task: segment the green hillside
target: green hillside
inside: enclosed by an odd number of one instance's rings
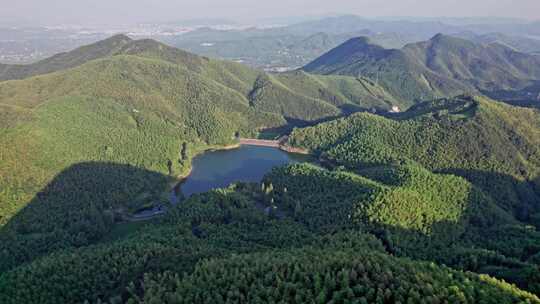
[[[363,219],[374,220],[386,227],[382,235],[397,253],[441,262],[474,271],[489,273],[516,282],[538,281],[527,276],[538,272],[538,266],[527,266],[529,270],[523,269],[523,261],[537,265],[540,219],[540,161],[540,113],[536,110],[513,107],[480,97],[462,97],[423,103],[413,107],[408,111],[388,118],[365,113],[355,115],[309,128],[295,130],[290,137],[291,144],[312,150],[328,162],[345,167],[367,177],[394,185],[403,185],[405,189],[396,189],[374,197],[377,203],[363,210]],[[469,186],[460,185],[451,179],[436,181],[418,169],[402,171],[389,170],[387,165],[416,162],[432,171],[448,173],[464,177],[485,194],[471,192],[467,198],[476,200],[489,195],[486,201],[471,209],[468,220],[460,216],[455,226],[456,219],[449,218],[427,230],[422,224],[431,222],[443,211],[449,215],[460,209],[453,209],[447,198],[439,196],[446,194],[452,201],[469,192]],[[428,241],[408,233],[403,234],[403,227],[421,232],[438,231],[444,246],[433,239]],[[410,183],[404,180],[412,179],[417,181],[413,189],[422,189],[419,194],[410,191]],[[512,224],[511,217],[523,221],[525,226]],[[446,234],[452,231],[466,233],[458,237]],[[435,191],[423,188],[429,184],[438,185]],[[512,271],[504,270],[503,264],[520,269]],[[432,212],[425,206],[429,202],[437,207]],[[455,248],[456,238],[464,243]],[[429,248],[446,248],[431,253]],[[467,228],[464,223],[481,226]],[[504,221],[493,225],[496,218]]]
[[[265,179],[265,184],[272,184],[274,189],[274,201],[278,208],[312,231],[321,231],[329,233],[346,229],[359,229],[375,236],[382,242],[387,252],[396,255],[437,262],[464,270],[491,274],[517,284],[523,288],[537,292],[539,287],[536,257],[540,242],[540,233],[526,224],[518,222],[511,213],[504,210],[493,197],[461,177],[443,174],[434,174],[417,164],[407,162],[402,164],[387,165],[364,169],[355,174],[339,169],[331,172],[303,165],[293,166],[276,170]]]
[[[302,120],[314,120],[342,113],[340,109],[328,103],[333,103],[332,98],[341,98],[341,104],[346,103],[358,106],[375,106],[380,109],[389,109],[388,104],[378,100],[383,89],[375,86],[374,92],[368,87],[361,86],[351,90],[352,84],[345,87],[332,85],[337,81],[332,77],[310,76],[296,73],[272,75],[257,71],[235,63],[208,59],[150,40],[131,40],[124,36],[115,36],[109,39],[62,55],[71,58],[69,66],[61,67],[50,67],[48,59],[23,68],[33,70],[27,76],[44,74],[48,71],[61,71],[45,78],[38,78],[42,81],[10,82],[1,88],[3,104],[18,104],[32,100],[51,97],[44,92],[39,92],[40,96],[25,95],[37,93],[27,86],[36,86],[50,94],[53,89],[56,95],[66,94],[77,85],[83,76],[93,80],[92,73],[96,73],[99,68],[109,65],[109,61],[127,55],[140,58],[158,60],[164,71],[166,63],[177,65],[175,69],[183,69],[183,74],[195,73],[194,77],[202,77],[207,81],[211,81],[230,89],[241,95],[236,97],[240,101],[246,102],[264,85],[268,92],[263,99],[258,96],[259,102],[256,106],[272,108],[284,116]],[[49,83],[61,81],[60,76],[71,77],[71,73],[76,73],[80,79],[72,81],[67,88],[62,85],[53,87]],[[306,114],[295,108],[288,113],[284,106],[292,108],[297,107],[311,112]],[[99,67],[96,60],[89,62],[88,58],[105,60]],[[172,81],[173,76],[169,79],[166,73],[159,80]],[[121,78],[107,85],[113,88]],[[75,69],[62,71],[65,67],[76,67]],[[93,93],[100,88],[87,88]],[[356,84],[355,79],[351,78],[348,83]],[[274,106],[276,102],[283,103],[280,107]],[[84,67],[78,68],[86,62],[90,63]],[[158,79],[154,79],[154,83],[148,85],[155,85]],[[10,66],[11,70],[19,66]],[[261,83],[260,79],[269,79]],[[122,72],[127,75],[128,69]],[[17,78],[12,76],[6,80]],[[296,104],[302,102],[302,107]],[[150,61],[145,61],[148,66]]]
[[[291,144],[309,149],[331,164],[340,165],[367,177],[402,187],[374,196],[376,203],[361,210],[361,218],[378,223],[375,232],[382,236],[394,252],[408,256],[437,261],[463,269],[491,274],[514,282],[536,291],[536,282],[535,257],[540,236],[537,231],[540,207],[540,113],[536,110],[514,107],[483,98],[463,96],[455,99],[444,99],[420,104],[403,113],[385,117],[364,113],[322,124],[315,127],[294,130],[290,137]],[[471,192],[471,188],[458,179],[437,180],[425,173],[425,169],[403,170],[388,169],[400,164],[415,162],[430,170],[464,177],[479,189]],[[434,233],[429,240],[410,233],[410,229],[423,233]],[[478,201],[477,206],[448,203],[460,199],[464,201]],[[433,222],[440,214],[446,214],[446,219]],[[430,227],[425,224],[436,223]]]
[[[432,263],[418,262],[400,256],[410,256],[423,259],[430,254],[442,258],[440,246],[446,246],[447,264],[465,263],[469,258],[478,257],[477,267],[495,267],[523,278],[520,285],[531,290],[537,290],[534,265],[506,258],[495,250],[483,249],[484,259],[474,248],[465,254],[469,231],[481,227],[485,229],[506,223],[513,226],[514,221],[494,206],[465,180],[452,176],[433,174],[414,165],[407,165],[396,171],[396,176],[385,181],[366,178],[352,173],[329,171],[308,165],[295,165],[275,170],[264,179],[265,188],[258,184],[237,184],[229,188],[195,196],[179,205],[161,219],[145,223],[117,224],[108,237],[95,245],[72,249],[55,250],[46,256],[18,266],[14,258],[25,252],[16,250],[2,258],[4,269],[10,269],[0,274],[0,302],[5,303],[21,303],[96,302],[100,300],[110,303],[165,302],[212,302],[220,299],[241,302],[260,297],[262,302],[280,299],[293,302],[342,300],[363,298],[369,303],[377,299],[415,299],[429,297],[450,301],[465,297],[462,301],[495,303],[540,302],[537,297],[490,277],[455,270]],[[395,217],[369,211],[370,205],[377,209],[383,197],[390,197],[394,191],[407,191],[429,200],[426,218],[432,222],[408,222],[418,216],[413,210]],[[129,175],[148,174],[136,168],[100,163],[88,163],[65,170],[50,187],[52,195],[56,184],[72,179],[74,175],[87,176],[100,168],[103,172]],[[30,211],[41,210],[39,204],[32,204],[12,222],[21,225],[32,220]],[[415,240],[432,246],[417,247],[418,256],[408,246]],[[445,222],[456,229],[442,229],[437,233],[430,228]],[[399,202],[406,206],[417,201],[413,196],[406,196]],[[3,241],[3,252],[11,250],[15,241]],[[89,190],[74,184],[73,194],[82,194]],[[274,206],[278,212],[267,214],[262,210],[267,206]],[[54,213],[63,216],[70,214],[69,210],[56,209]],[[441,200],[449,206],[442,211],[436,203]],[[409,224],[402,226],[393,224],[393,219]],[[276,287],[275,292],[268,294],[268,286]],[[414,227],[429,228],[418,233]],[[472,271],[472,265],[458,267]],[[463,195],[454,196],[455,191],[463,191]],[[345,270],[350,278],[345,285]],[[408,178],[399,172],[411,172]],[[476,246],[487,247],[484,243],[477,242]],[[443,193],[438,192],[442,186],[447,190]],[[152,182],[160,182],[157,174]]]
[[[135,301],[153,302],[202,303],[230,302],[265,303],[277,302],[294,303],[419,303],[423,301],[457,303],[461,302],[486,303],[510,303],[516,301],[535,301],[534,298],[523,293],[507,290],[508,286],[487,277],[461,273],[445,268],[438,268],[426,263],[416,263],[371,251],[334,251],[303,249],[304,250],[283,251],[237,256],[227,259],[213,259],[200,262],[192,274],[181,278],[177,275],[166,273],[155,278],[147,278],[144,282],[145,289],[142,296],[134,296]],[[167,286],[166,293],[163,286]]]
[[[301,146],[322,154],[331,161],[353,168],[385,164],[403,160],[413,160],[432,170],[452,173],[463,176],[494,195],[502,208],[513,212],[521,218],[527,219],[533,211],[538,211],[539,193],[538,177],[540,173],[540,115],[537,110],[513,107],[480,97],[473,98],[465,96],[453,99],[446,99],[420,104],[403,113],[390,118],[364,113],[354,115],[348,118],[293,132],[290,141],[293,145]]]
[[[353,38],[310,63],[303,68],[307,72],[327,75],[332,74],[367,77],[378,83],[397,98],[404,100],[426,100],[443,97],[450,97],[464,93],[481,92],[495,98],[513,99],[524,96],[535,99],[538,94],[536,84],[540,78],[540,56],[522,53],[501,44],[479,44],[463,39],[438,34],[428,41],[409,44],[400,49],[385,49],[372,43],[366,38]]]

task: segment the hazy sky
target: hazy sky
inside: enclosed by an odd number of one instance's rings
[[[421,16],[436,17],[445,16],[449,17],[482,16],[514,17],[532,19],[540,19],[540,0],[0,0],[0,17],[13,21],[31,20],[42,23],[125,23],[155,21],[171,21],[185,19],[212,18],[225,18],[243,22],[248,21],[252,22],[258,18],[286,16],[319,15],[338,13],[356,14],[367,17],[384,16]]]

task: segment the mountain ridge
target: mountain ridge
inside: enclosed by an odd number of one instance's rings
[[[134,41],[126,35],[119,34],[93,44],[82,46],[72,51],[61,53],[32,64],[24,65],[6,65],[0,64],[0,81],[20,79],[38,75],[45,74],[61,70],[78,66],[86,62],[112,55],[121,49],[125,45]]]
[[[499,90],[505,90],[508,95],[521,95],[540,79],[540,56],[521,53],[500,44],[479,44],[463,39],[442,34],[438,34],[427,41],[409,44],[398,50],[390,50],[358,42],[363,40],[352,39],[317,59],[302,69],[308,72],[327,75],[336,74],[354,76],[363,76],[383,83],[383,87],[402,99],[427,100],[439,97],[449,97],[465,93],[483,93],[495,99]],[[536,91],[532,91],[531,95],[536,95]]]

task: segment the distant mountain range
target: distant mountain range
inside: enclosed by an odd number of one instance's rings
[[[401,48],[407,44],[427,40],[439,33],[450,35],[484,43],[497,41],[522,52],[533,53],[539,51],[538,46],[540,41],[518,30],[511,30],[515,26],[530,28],[529,32],[534,33],[536,25],[522,22],[508,20],[496,22],[496,20],[473,19],[461,23],[456,20],[445,22],[428,19],[402,19],[376,20],[351,15],[324,18],[281,27],[262,29],[254,28],[243,30],[219,30],[208,28],[204,28],[179,36],[163,40],[170,44],[202,55],[233,60],[238,60],[255,67],[268,69],[277,68],[293,68],[305,65],[319,56],[349,39],[360,36],[370,37],[372,43],[388,48]],[[495,23],[490,29],[486,26],[482,29],[474,30],[478,25],[490,21]],[[501,30],[504,34],[496,31]]]
[[[305,72],[327,75],[344,75],[368,78],[384,88],[398,99],[407,100],[424,100],[467,93],[483,93],[491,97],[513,100],[526,98],[536,100],[539,93],[538,86],[540,78],[540,56],[522,53],[499,43],[481,44],[441,34],[438,34],[428,41],[409,44],[401,49],[385,49],[372,43],[366,38],[354,38],[325,54],[304,67]]]
[[[303,66],[326,52],[351,38],[362,36],[370,37],[373,43],[378,44],[386,48],[400,48],[407,44],[427,40],[438,33],[465,38],[478,42],[489,42],[498,41],[523,52],[538,52],[540,24],[511,19],[483,18],[386,18],[370,19],[352,15],[343,15],[327,17],[295,18],[297,23],[283,22],[281,26],[242,28],[225,30],[218,26],[233,23],[226,20],[211,20],[200,19],[143,25],[134,29],[139,38],[152,38],[168,44],[203,56],[238,61],[253,67],[274,71],[288,70]],[[89,30],[56,30],[45,28],[0,28],[0,62],[11,63],[34,62],[60,52],[103,39],[108,36],[103,29]],[[187,26],[195,30],[186,34],[179,35],[183,30],[173,29],[179,26]],[[325,41],[316,41],[322,35],[326,35]],[[126,33],[132,31],[125,28]]]
[[[531,36],[540,37],[540,21],[534,22],[529,22],[521,20],[505,20],[485,18],[471,18],[467,19],[451,18],[403,18],[371,19],[353,15],[343,15],[305,22],[286,27],[290,32],[299,33],[312,33],[321,31],[335,34],[352,32],[362,30],[369,30],[374,32],[391,33],[395,33],[412,37],[416,39],[423,40],[427,39],[438,33],[449,34],[456,34],[461,32],[472,31],[479,35],[495,33],[501,33],[507,35],[524,37]]]
[[[483,43],[487,44],[496,43],[503,44],[509,47],[521,52],[528,53],[540,54],[540,40],[519,36],[515,36],[498,33],[479,34],[475,34],[474,32],[469,31],[455,34],[452,35],[454,36],[473,41],[479,43]]]

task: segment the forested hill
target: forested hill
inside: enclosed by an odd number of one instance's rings
[[[481,97],[462,96],[455,98],[422,103],[405,112],[388,117],[384,117],[365,113],[355,114],[350,117],[322,124],[315,127],[295,130],[290,137],[291,143],[320,153],[327,159],[354,169],[366,166],[375,166],[400,161],[415,161],[434,171],[450,172],[468,178],[489,193],[494,193],[501,207],[524,219],[535,218],[531,213],[540,211],[540,186],[538,178],[540,174],[540,113],[536,110],[510,106]]]
[[[329,75],[333,74],[368,77],[382,86],[398,98],[427,100],[439,97],[449,97],[463,93],[481,92],[495,98],[499,97],[509,99],[527,96],[535,100],[538,95],[538,82],[540,78],[540,56],[522,53],[498,43],[485,44],[475,43],[464,39],[438,34],[428,41],[406,45],[401,49],[388,50],[372,44],[365,38],[354,38],[323,55],[303,68],[307,72]]]
[[[520,223],[516,226],[508,222],[496,224],[490,228],[484,227],[478,230],[463,227],[470,235],[458,238],[471,246],[497,251],[508,258],[531,262],[534,266],[528,270],[503,270],[503,260],[487,262],[490,266],[479,271],[495,274],[513,282],[537,281],[531,277],[524,279],[525,273],[538,276],[537,264],[530,254],[538,254],[540,235],[537,230],[540,225],[540,114],[538,110],[511,106],[482,97],[461,96],[455,98],[438,100],[418,104],[405,112],[384,117],[367,113],[361,113],[316,126],[293,131],[289,139],[291,145],[308,149],[339,170],[352,171],[367,177],[388,182],[393,185],[403,183],[402,178],[417,180],[413,184],[407,183],[409,190],[419,189],[425,195],[432,195],[426,187],[429,180],[410,172],[393,173],[394,167],[413,162],[433,172],[445,173],[463,177],[492,199],[495,208]],[[419,207],[429,199],[417,197],[405,191],[380,201],[378,207],[371,209],[374,213],[364,219],[370,221],[379,221],[381,217],[387,218],[385,232],[378,232],[390,239],[389,244],[401,244],[396,251],[409,256],[423,256],[418,248],[436,246],[434,239],[425,244],[417,240],[413,241],[390,227],[406,225],[416,217],[407,213],[416,208],[420,208],[415,214],[422,213],[419,223],[426,222],[434,203]],[[473,264],[459,260],[467,256],[473,259],[476,266],[485,257],[483,253],[466,250],[460,253],[447,249],[441,250],[438,257],[428,255],[430,259],[442,261],[447,265],[466,268]],[[483,220],[479,218],[488,213],[484,211],[474,211],[474,222],[482,223],[497,221],[493,216],[487,215]],[[434,193],[442,194],[453,183],[438,181],[439,188]],[[453,189],[454,196],[464,191]],[[451,232],[449,227],[443,226],[442,231]],[[436,208],[441,215],[447,212]],[[517,244],[526,244],[527,249]],[[413,198],[414,202],[403,202]],[[489,205],[480,202],[485,208]]]
[[[305,120],[319,119],[326,116],[334,116],[346,112],[369,108],[387,110],[398,103],[380,87],[369,81],[350,77],[321,77],[298,72],[273,75],[252,69],[240,64],[225,61],[213,60],[174,48],[150,39],[140,40],[133,40],[123,35],[118,35],[102,41],[28,65],[0,65],[0,81],[26,78],[58,71],[65,74],[67,69],[75,68],[97,60],[109,60],[123,56],[132,56],[156,60],[179,66],[235,91],[242,95],[241,100],[248,101],[255,107],[259,107],[261,111],[278,112],[287,118]]]

